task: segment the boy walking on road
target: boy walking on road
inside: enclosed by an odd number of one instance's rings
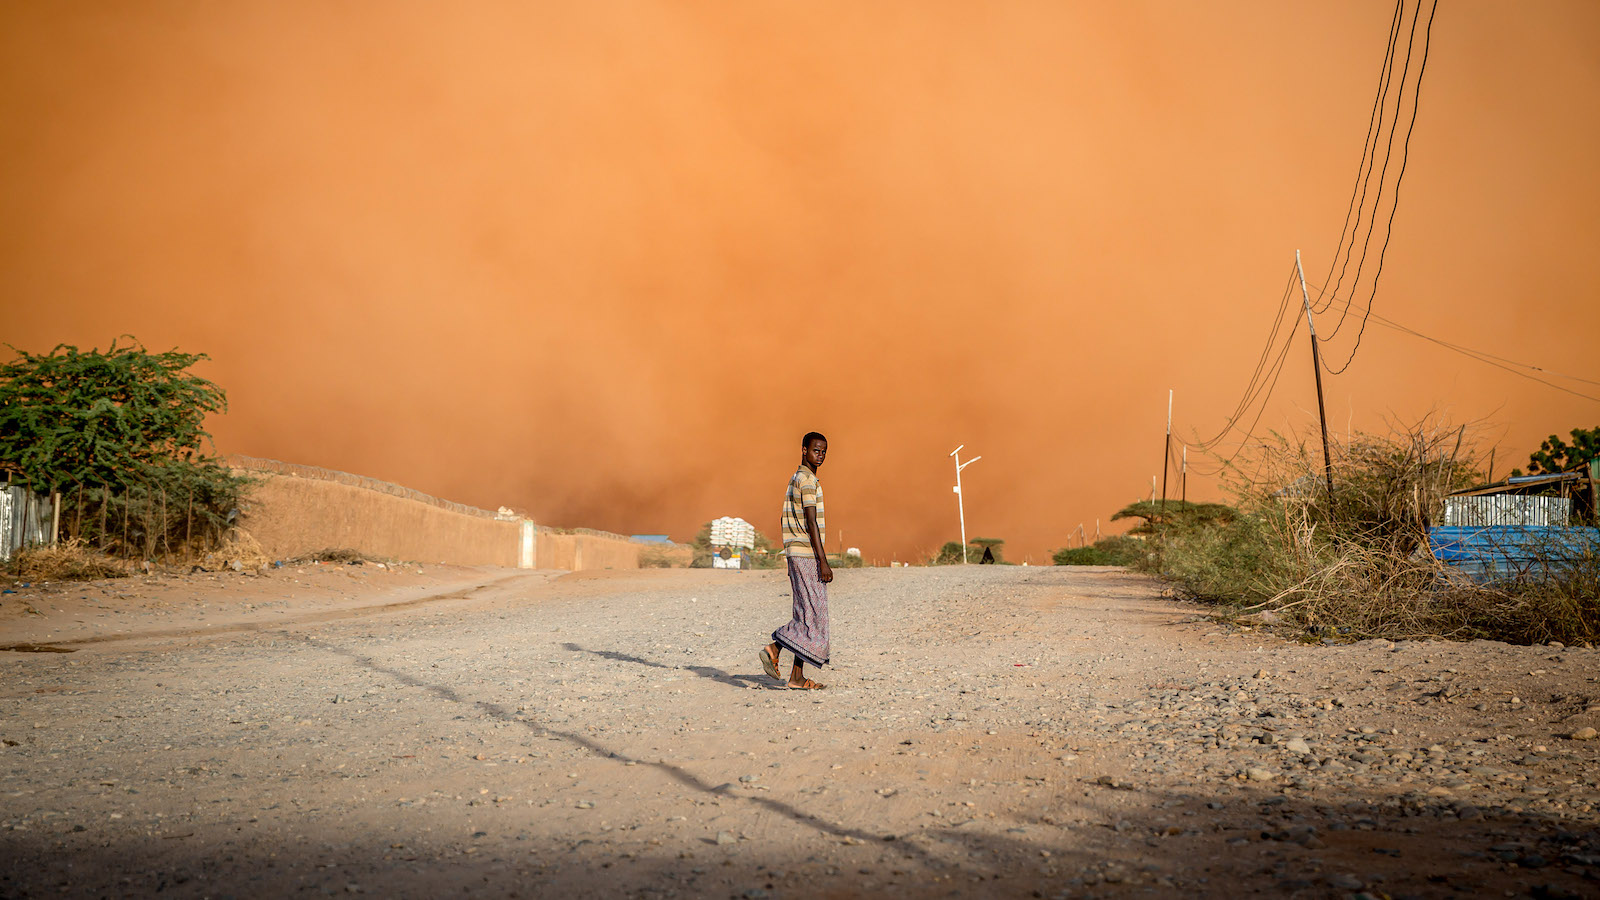
[[[803,437],[801,464],[789,482],[783,507],[782,536],[793,597],[792,620],[772,634],[773,642],[762,649],[759,654],[765,673],[778,680],[781,648],[790,650],[794,657],[788,684],[789,689],[819,690],[826,686],[806,677],[803,669],[805,662],[819,667],[829,662],[829,633],[827,585],[834,577],[824,552],[825,520],[822,487],[816,473],[826,458],[827,440],[821,433],[809,432]]]

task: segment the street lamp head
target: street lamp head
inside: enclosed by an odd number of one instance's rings
[[[948,455],[953,456],[961,450],[964,446],[964,444],[959,446]]]

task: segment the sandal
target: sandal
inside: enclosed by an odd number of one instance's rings
[[[776,655],[770,652],[770,645],[761,649],[758,653],[764,670],[767,675],[773,679],[782,680],[778,668],[778,659]]]
[[[787,688],[793,690],[821,690],[826,688],[826,685],[817,682],[808,678],[798,684],[788,681]]]

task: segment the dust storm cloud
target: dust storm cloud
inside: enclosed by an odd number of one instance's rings
[[[968,534],[1008,538],[1011,558],[1041,561],[1073,531],[1144,493],[1159,470],[1167,388],[1176,388],[1178,430],[1216,431],[1245,385],[1297,247],[1315,274],[1327,266],[1348,199],[1393,4],[642,3],[461,5],[272,3],[14,4],[0,13],[6,341],[20,347],[103,346],[119,333],[213,355],[205,371],[230,391],[231,412],[212,423],[219,449],[365,473],[475,505],[523,507],[544,522],[688,537],[708,518],[738,514],[775,533],[779,492],[806,429],[828,432],[831,538],[881,560],[914,558],[957,536],[949,450],[962,442],[985,459],[967,471]],[[1600,306],[1583,261],[1597,241],[1600,10],[1587,3],[1483,4],[1443,6],[1378,311],[1448,340],[1590,377]],[[1329,381],[1329,410],[1338,432],[1439,407],[1459,421],[1492,416],[1503,460],[1522,457],[1546,433],[1600,422],[1600,408],[1385,329],[1370,328],[1349,374]],[[1262,427],[1305,426],[1315,411],[1309,367],[1296,347]]]

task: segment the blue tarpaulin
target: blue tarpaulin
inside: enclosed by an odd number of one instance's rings
[[[1581,560],[1600,556],[1600,528],[1576,527],[1493,526],[1489,527],[1433,527],[1428,530],[1429,547],[1437,559],[1479,582],[1533,580],[1560,574]]]

